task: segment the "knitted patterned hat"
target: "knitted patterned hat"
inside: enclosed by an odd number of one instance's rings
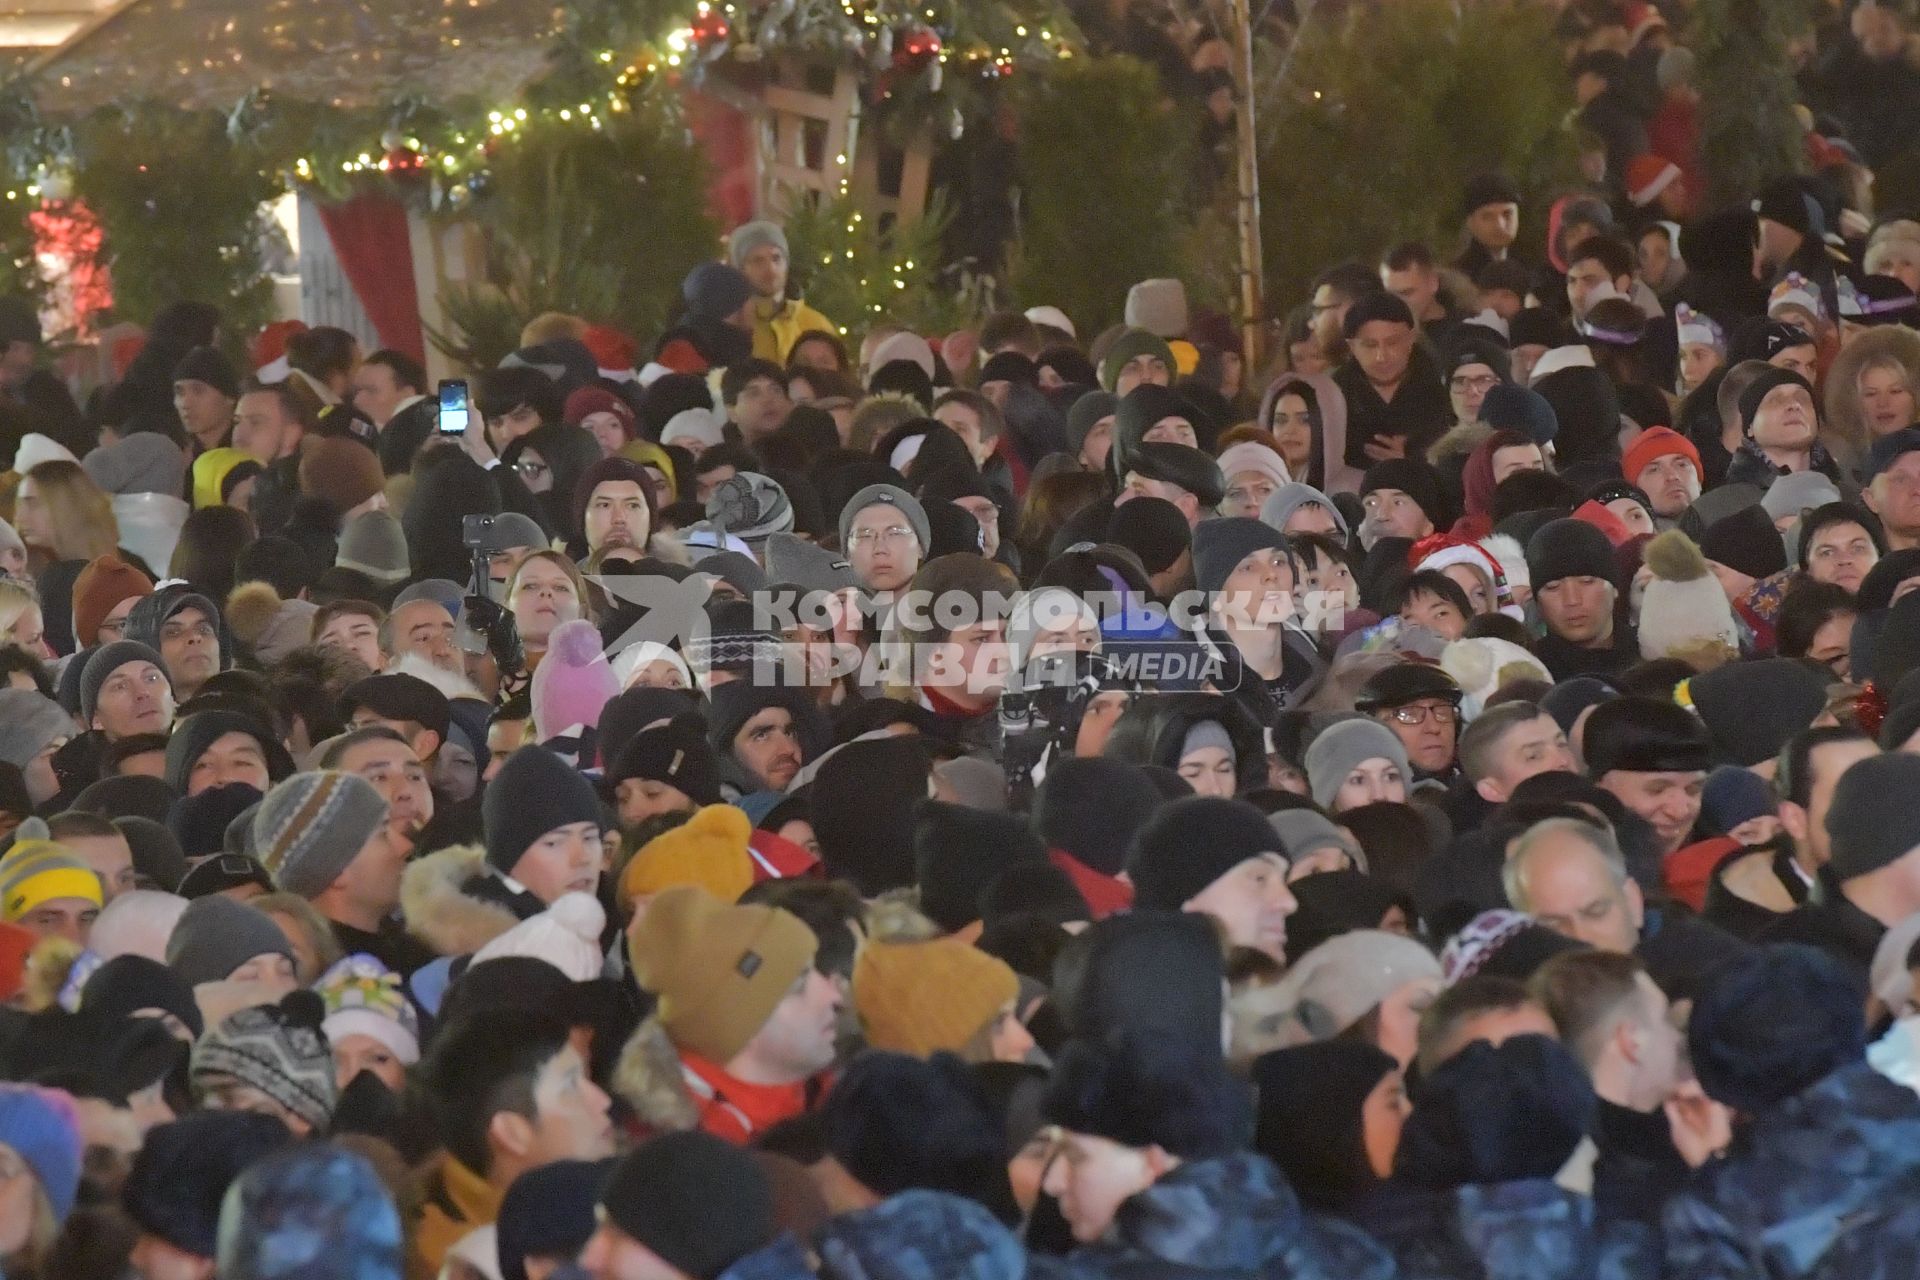
[[[0,920],[13,924],[45,903],[62,897],[88,900],[97,908],[104,902],[100,879],[87,864],[61,845],[43,837],[19,838],[0,861]]]
[[[196,1095],[226,1080],[238,1081],[259,1091],[317,1130],[326,1128],[338,1094],[331,1052],[320,1025],[324,1007],[311,992],[297,992],[281,1004],[242,1009],[211,1029],[193,1046],[189,1076]]]
[[[356,776],[335,771],[300,773],[276,785],[262,802],[251,827],[259,859],[282,889],[310,899],[321,895],[354,860],[387,819],[390,805],[371,784]]]
[[[355,954],[343,958],[322,975],[314,989],[325,1002],[326,1016],[321,1027],[331,1044],[348,1035],[364,1035],[387,1047],[403,1065],[410,1066],[420,1061],[419,1018],[402,988],[400,976],[390,971],[371,955]]]

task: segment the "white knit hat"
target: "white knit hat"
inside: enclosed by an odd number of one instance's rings
[[[1230,481],[1234,474],[1247,471],[1256,471],[1267,476],[1277,489],[1293,482],[1283,459],[1275,448],[1252,441],[1241,441],[1222,451],[1217,458],[1222,477]]]
[[[576,983],[601,978],[605,961],[598,942],[607,922],[603,906],[591,895],[579,891],[561,896],[547,910],[515,926],[481,948],[473,957],[473,965],[508,956],[524,956],[547,961]]]
[[[1641,602],[1638,635],[1641,656],[1650,660],[1665,657],[1699,658],[1711,656],[1716,649],[1737,658],[1741,636],[1725,593],[1697,545],[1679,530],[1669,530],[1648,541],[1643,560],[1653,574]]]
[[[420,1060],[419,1026],[415,1010],[402,989],[400,977],[368,954],[349,955],[328,969],[315,986],[328,1011],[321,1027],[331,1043],[349,1035],[365,1035],[387,1048],[403,1066],[411,1066]]]

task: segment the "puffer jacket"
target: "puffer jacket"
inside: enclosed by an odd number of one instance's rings
[[[1021,1280],[1029,1274],[1026,1252],[1018,1239],[981,1204],[950,1194],[927,1190],[909,1190],[888,1199],[873,1208],[836,1217],[823,1225],[816,1241],[822,1276],[835,1280]]]
[[[718,1276],[716,1280],[811,1280],[815,1273],[809,1264],[805,1251],[791,1235],[782,1235],[771,1244],[737,1260]]]
[[[1825,1259],[1843,1248],[1858,1254],[1888,1243],[1906,1248],[1904,1274],[1911,1275],[1920,1239],[1920,1219],[1900,1207],[1912,1203],[1920,1175],[1920,1095],[1885,1078],[1864,1060],[1846,1066],[1755,1119],[1738,1137],[1728,1157],[1698,1171],[1689,1190],[1668,1203],[1663,1222],[1667,1248],[1666,1275],[1676,1280],[1739,1278],[1771,1280],[1830,1274]]]
[[[1308,1215],[1278,1169],[1260,1155],[1244,1154],[1185,1163],[1121,1205],[1106,1242],[1075,1251],[1065,1262],[1065,1273],[1081,1280],[1384,1280],[1393,1275],[1393,1261],[1380,1245],[1349,1225]]]
[[[1592,1201],[1543,1178],[1520,1181],[1430,1189],[1392,1184],[1363,1203],[1358,1221],[1393,1254],[1400,1280],[1651,1280],[1657,1273],[1647,1230],[1628,1223],[1602,1231],[1596,1227]]]

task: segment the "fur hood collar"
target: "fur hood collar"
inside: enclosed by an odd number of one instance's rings
[[[477,845],[459,845],[436,851],[411,863],[404,874],[401,889],[402,911],[408,930],[442,956],[470,955],[520,922],[508,909],[464,893],[463,886],[475,877],[487,874],[484,849]]]
[[[1436,466],[1441,466],[1446,460],[1455,458],[1464,459],[1481,443],[1494,433],[1494,428],[1482,421],[1455,425],[1440,437],[1427,451],[1427,461]]]
[[[656,1132],[688,1131],[699,1127],[699,1112],[684,1083],[679,1055],[658,1017],[650,1015],[629,1038],[614,1068],[611,1083],[615,1092],[632,1107],[639,1120]]]

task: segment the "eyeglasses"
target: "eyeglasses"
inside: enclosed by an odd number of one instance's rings
[[[1456,391],[1488,391],[1498,384],[1499,379],[1490,373],[1486,375],[1456,375],[1451,378],[1450,383],[1451,388]]]
[[[550,469],[544,462],[521,460],[514,464],[514,468],[518,474],[527,479],[536,479],[548,473]]]
[[[124,637],[126,625],[125,617],[118,619],[109,619],[99,624],[99,631],[117,638]]]
[[[1458,720],[1458,708],[1450,704],[1426,705],[1413,704],[1392,708],[1389,713],[1397,723],[1411,726],[1422,724],[1431,716],[1436,724],[1451,724]]]
[[[892,526],[882,529],[860,529],[852,531],[848,537],[849,548],[880,544],[889,545],[900,545],[915,536],[911,529],[900,526]]]

